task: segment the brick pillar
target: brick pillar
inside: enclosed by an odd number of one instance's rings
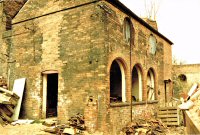
[[[90,133],[94,133],[97,129],[97,118],[98,114],[97,99],[96,101],[93,97],[89,97],[87,105],[85,108],[84,113],[85,122],[86,130]]]

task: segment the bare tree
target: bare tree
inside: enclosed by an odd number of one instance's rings
[[[147,18],[152,20],[156,20],[156,18],[160,5],[162,0],[144,0],[145,7]]]
[[[186,64],[186,61],[178,59],[176,56],[173,56],[172,60],[172,64],[175,65],[182,65]]]

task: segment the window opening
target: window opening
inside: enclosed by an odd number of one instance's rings
[[[125,76],[124,69],[122,65],[119,61],[115,60],[115,62],[114,60],[111,66],[110,73],[110,102],[124,102],[126,101],[125,84]]]
[[[137,67],[135,65],[132,71],[132,97],[133,101],[142,101],[142,77],[140,69]]]
[[[151,34],[149,38],[150,52],[151,54],[155,54],[156,52],[157,43],[156,38],[152,35]]]
[[[125,17],[124,24],[124,36],[127,42],[130,43],[131,43],[131,24],[130,19],[126,18]]]
[[[147,78],[147,96],[148,100],[155,100],[155,95],[154,80],[154,74],[152,70],[151,69],[148,71]]]

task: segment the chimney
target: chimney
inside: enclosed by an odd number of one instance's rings
[[[154,20],[152,20],[148,18],[143,18],[144,21],[156,30],[158,31],[157,22]]]

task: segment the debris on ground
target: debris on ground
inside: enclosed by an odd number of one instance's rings
[[[55,119],[47,119],[43,121],[42,120],[42,124],[49,127],[55,126],[57,124],[57,120]]]
[[[187,98],[184,98],[182,104],[178,106],[183,112],[184,120],[184,125],[186,126],[186,130],[188,134],[200,134],[200,116],[200,89],[197,83],[195,83],[191,88],[188,93],[187,96]]]
[[[127,134],[125,135],[129,135],[144,134],[149,134],[153,135],[165,133],[167,129],[167,127],[160,121],[162,120],[148,119],[150,120],[140,119],[136,119],[138,120],[134,120],[134,122],[131,122],[127,124],[128,125],[121,130],[125,133]]]
[[[25,83],[25,78],[16,79],[14,82],[13,90],[12,91],[5,89],[4,85],[5,86],[7,86],[0,76],[0,124],[2,125],[13,122],[13,121],[18,120],[21,106],[22,99]]]
[[[56,124],[50,127],[48,127],[44,129],[43,130],[43,131],[56,134],[60,135],[61,134],[68,134],[73,135],[79,133],[80,133],[86,129],[85,126],[84,118],[83,115],[82,115],[78,113],[79,114],[77,114],[69,119],[68,122],[69,123],[58,125],[59,124],[55,123]],[[44,123],[43,125],[45,125]]]
[[[33,120],[32,120],[24,119],[26,120],[21,119],[16,121],[15,121],[10,124],[14,126],[17,125],[27,124],[31,124],[35,121]]]
[[[0,124],[3,125],[7,123],[9,123],[13,122],[12,115],[13,117],[14,111],[14,110],[18,102],[19,98],[19,96],[11,91],[8,90],[1,87],[0,88]]]

